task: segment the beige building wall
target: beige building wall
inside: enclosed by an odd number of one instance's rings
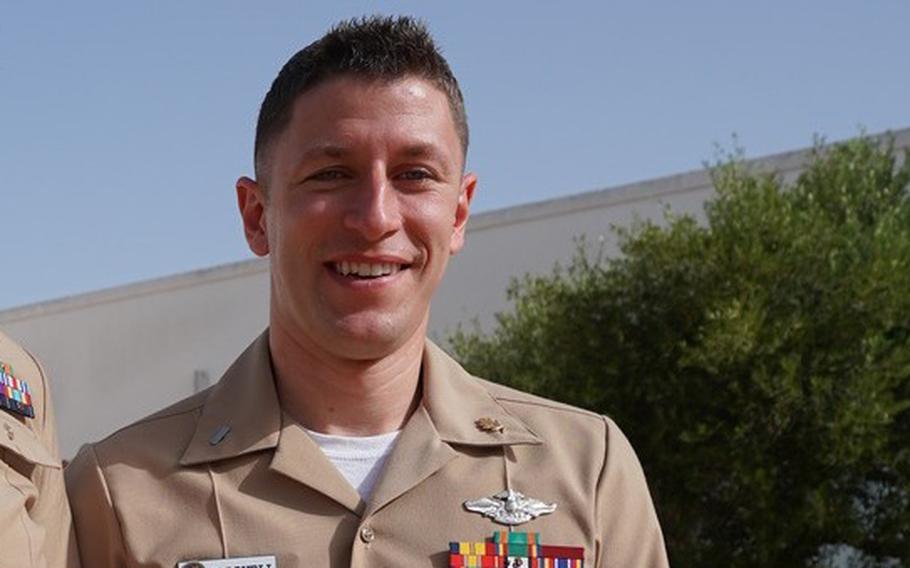
[[[264,259],[251,260],[47,302],[0,311],[0,327],[25,344],[42,359],[51,376],[60,429],[62,455],[71,457],[82,443],[105,436],[117,428],[215,382],[244,347],[267,326],[268,266]],[[476,215],[470,221],[466,248],[452,262],[431,309],[431,337],[441,341],[459,324],[476,320],[486,328],[493,322],[493,314],[507,308],[506,290],[511,278],[528,272],[547,273],[556,262],[569,262],[576,248],[575,239],[582,235],[609,254],[617,252],[613,226],[628,226],[635,218],[661,220],[664,208],[702,216],[702,204],[712,191],[707,173],[700,171]],[[752,161],[753,167],[778,171],[790,179],[797,174],[806,156],[802,150]],[[910,148],[910,129],[896,133],[897,146]]]
[[[1,312],[0,326],[38,355],[50,375],[57,414],[62,455],[70,458],[82,443],[105,436],[117,428],[194,392],[197,382],[216,381],[239,350],[248,343],[266,326],[268,298],[267,265],[255,260]]]

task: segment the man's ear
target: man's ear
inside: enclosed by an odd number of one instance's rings
[[[459,195],[455,213],[454,228],[450,243],[450,253],[454,255],[458,253],[464,246],[466,226],[470,213],[470,206],[477,183],[477,176],[473,172],[469,172],[463,175]]]
[[[236,187],[238,206],[243,224],[245,237],[251,251],[258,256],[266,256],[269,252],[269,247],[267,230],[266,197],[262,189],[257,182],[247,177],[242,177],[237,180]]]

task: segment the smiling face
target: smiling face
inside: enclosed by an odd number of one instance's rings
[[[450,256],[461,249],[476,177],[463,174],[463,153],[446,96],[428,81],[412,77],[388,82],[343,76],[330,79],[301,95],[295,103],[290,124],[268,151],[267,189],[244,177],[236,185],[247,239],[254,254],[271,256],[271,325],[289,334],[300,346],[346,359],[378,359],[394,351],[416,336],[424,336],[430,301],[441,279]]]

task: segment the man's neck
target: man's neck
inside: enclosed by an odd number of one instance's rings
[[[389,432],[401,429],[419,402],[420,369],[426,336],[422,328],[402,346],[382,358],[366,361],[350,360],[334,356],[303,341],[273,321],[270,330],[269,341],[277,389],[282,409],[303,426],[315,431],[333,435],[366,436]]]

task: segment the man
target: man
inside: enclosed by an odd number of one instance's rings
[[[517,532],[497,535],[511,566],[526,566],[527,556],[554,554],[593,566],[665,566],[663,541],[641,469],[626,439],[609,419],[475,379],[426,339],[429,305],[451,255],[461,250],[477,177],[464,171],[468,134],[463,101],[457,82],[423,26],[410,19],[377,17],[343,23],[293,57],[280,72],[263,102],[257,127],[254,180],[243,177],[236,186],[246,239],[253,253],[271,258],[270,328],[241,355],[217,385],[83,449],[68,470],[68,483],[83,563],[94,568],[200,566],[449,566],[482,562],[469,542],[496,547],[490,535],[509,524]]]
[[[62,469],[56,442],[55,423],[45,375],[35,358],[0,331],[0,459],[0,567],[33,568],[55,568],[78,565],[72,536],[70,512],[66,499]]]

